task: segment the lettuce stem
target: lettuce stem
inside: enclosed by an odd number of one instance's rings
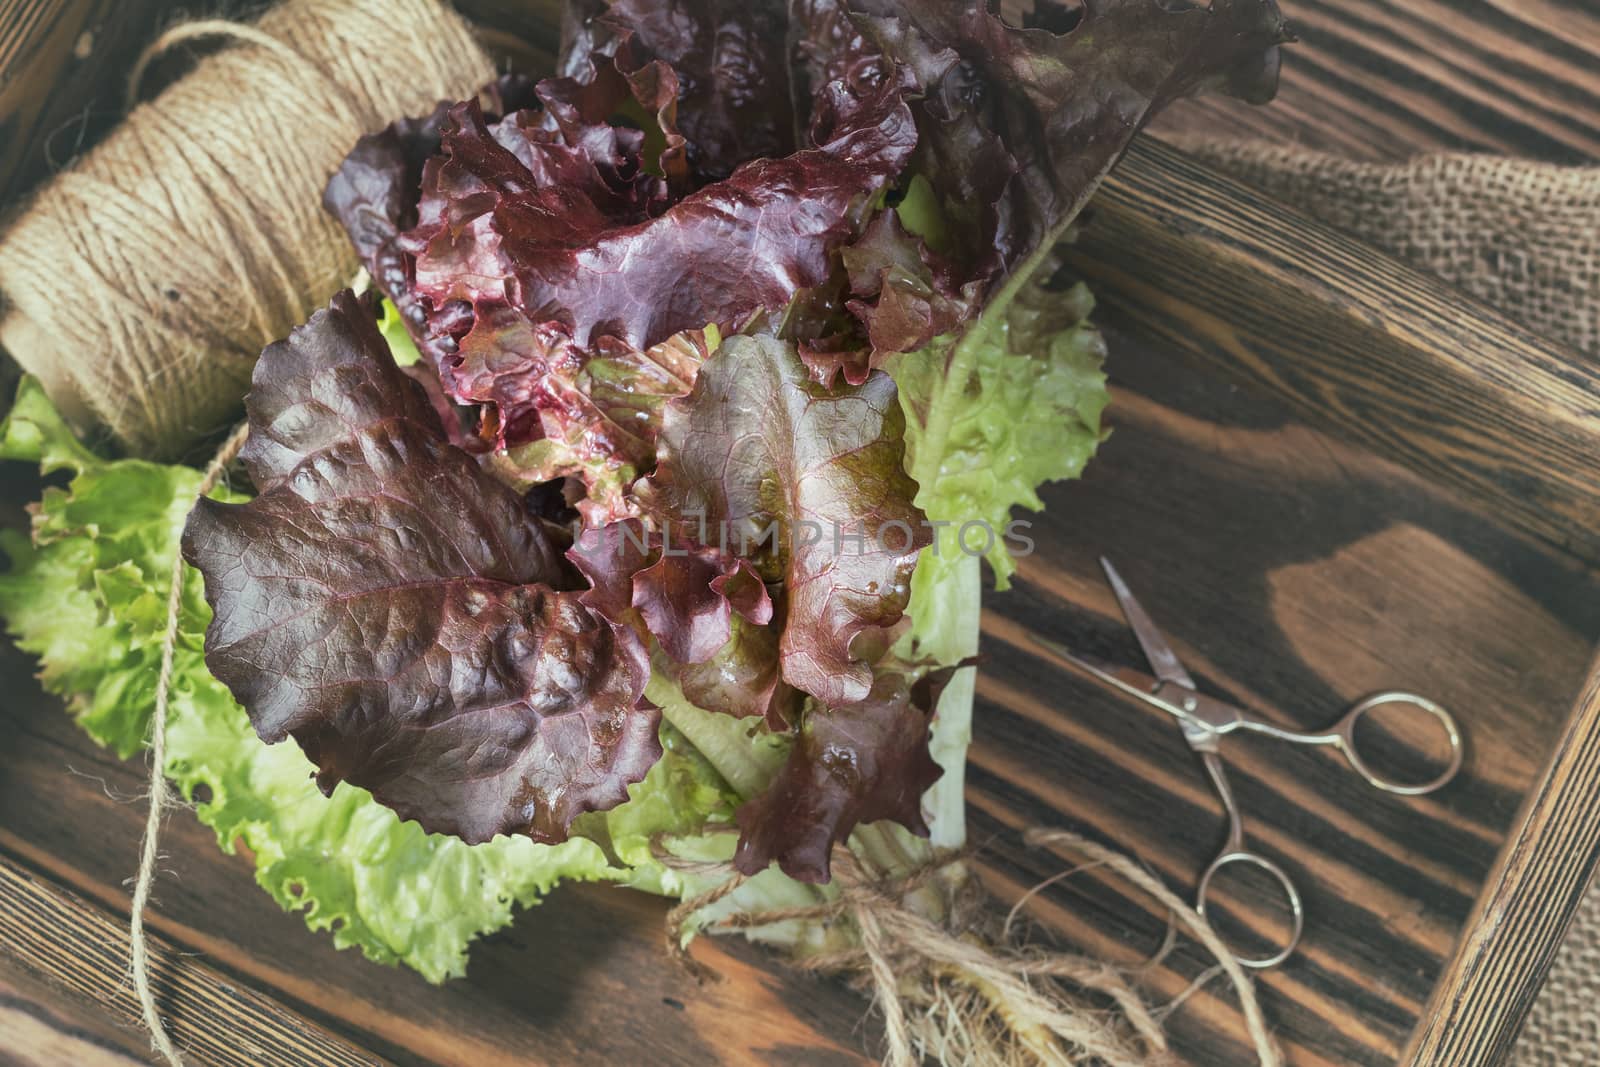
[[[913,582],[913,614],[917,653],[942,664],[958,663],[977,654],[980,638],[982,585],[980,556],[962,554],[951,560],[935,557],[920,564]],[[967,752],[971,741],[976,669],[964,668],[954,674],[938,702],[930,739],[930,752],[944,772],[924,797],[933,846],[943,849],[957,849],[965,844],[964,783]]]

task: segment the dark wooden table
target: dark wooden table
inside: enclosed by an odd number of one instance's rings
[[[986,883],[1006,901],[1071,862],[1020,846],[1020,826],[1065,825],[1133,853],[1174,886],[1189,887],[1220,841],[1220,811],[1192,756],[1170,725],[1051,666],[1025,640],[1035,630],[1134,663],[1138,657],[1094,562],[1110,552],[1204,685],[1292,726],[1315,727],[1360,694],[1394,685],[1415,688],[1451,706],[1470,732],[1469,760],[1459,785],[1413,801],[1373,794],[1333,756],[1241,739],[1227,756],[1252,839],[1294,873],[1306,896],[1307,934],[1301,954],[1260,981],[1264,1008],[1293,1065],[1392,1064],[1404,1053],[1529,789],[1560,738],[1600,632],[1600,578],[1593,566],[1521,533],[1501,515],[1373,454],[1305,427],[1280,404],[1203,373],[1130,315],[1109,313],[1114,434],[1082,483],[1052,487],[1014,591],[989,598],[968,801]],[[762,952],[732,941],[702,942],[696,952],[730,976],[721,986],[695,987],[660,952],[665,902],[612,888],[568,887],[475,949],[470,977],[441,988],[335,950],[255,888],[247,861],[220,854],[210,833],[180,811],[169,820],[154,928],[189,959],[175,1009],[181,1030],[253,1022],[256,1062],[322,1062],[336,1054],[411,1063],[850,1063],[862,1061],[876,1032],[862,1002],[842,988],[789,974]],[[1370,158],[1396,158],[1424,148],[1477,148],[1572,162],[1600,155],[1600,17],[1585,0],[1444,3],[1431,0],[1291,0],[1286,6],[1306,41],[1288,56],[1282,100],[1266,110],[1199,101],[1173,111],[1158,130],[1272,137]],[[146,1040],[104,1004],[128,1004],[118,945],[141,822],[142,767],[98,751],[32,683],[27,659],[8,647],[0,655],[11,698],[0,704],[0,920],[0,1062],[128,1063],[146,1059]],[[0,185],[16,193],[78,136],[69,123],[113,109],[116,63],[157,20],[148,4],[0,3],[0,70],[79,45],[91,51],[72,108],[19,78],[0,79]],[[1090,871],[1062,882],[1035,902],[1032,914],[1064,941],[1130,963],[1159,945],[1165,919],[1108,877]],[[1169,1022],[1180,1061],[1205,1067],[1249,1062],[1235,1003],[1220,982],[1195,995]],[[1147,977],[1153,999],[1175,997],[1206,965],[1188,948]],[[516,4],[464,4],[506,25]],[[15,511],[31,487],[14,480],[4,506]]]

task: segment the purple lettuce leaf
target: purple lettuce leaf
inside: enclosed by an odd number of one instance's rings
[[[904,419],[892,381],[880,371],[860,385],[830,390],[813,381],[792,345],[769,337],[730,337],[702,369],[693,393],[667,403],[658,443],[658,469],[637,491],[648,512],[672,535],[722,545],[751,562],[766,581],[782,585],[784,610],[779,644],[783,679],[834,706],[865,700],[872,687],[873,664],[892,641],[908,601],[911,570],[931,535],[913,501],[918,487],[903,470]]]
[[[589,583],[590,588],[581,595],[585,604],[615,623],[633,626],[642,636],[648,633],[634,605],[633,576],[650,565],[658,558],[660,541],[641,519],[629,518],[598,529],[581,531],[566,556]]]
[[[596,433],[582,418],[599,407],[579,382],[543,379],[554,369],[575,373],[592,358],[643,364],[638,397],[673,395],[649,382],[656,345],[712,325],[728,333],[785,311],[796,297],[839,275],[837,248],[849,242],[915,146],[915,131],[898,71],[879,57],[851,63],[849,48],[871,49],[836,7],[790,15],[781,4],[629,3],[589,6],[564,54],[563,73],[536,86],[537,105],[490,122],[472,102],[364,141],[329,187],[327,199],[438,374],[441,412],[454,403],[477,411],[477,428],[455,435],[518,487],[576,474],[586,485],[579,509],[590,526],[628,515],[627,482],[650,468],[651,413],[635,408],[640,434],[616,434],[616,422]],[[797,42],[838,33],[848,27],[847,48],[832,48],[826,83],[797,89],[785,59]],[[700,168],[684,182],[690,152]]]
[[[1272,0],[1220,0],[1209,9],[1166,0],[1100,0],[1076,14],[1046,2],[1041,26],[1013,27],[975,2],[856,0],[872,45],[856,45],[856,55],[878,47],[916,85],[912,107],[918,124],[918,147],[907,169],[922,182],[929,203],[920,206],[926,241],[903,232],[899,216],[912,206],[878,216],[859,241],[841,251],[849,272],[848,295],[835,295],[861,323],[865,337],[835,328],[836,336],[801,346],[819,380],[830,381],[841,372],[853,382],[895,353],[915,350],[976,317],[991,286],[1031,255],[1058,241],[1146,119],[1179,95],[1215,88],[1254,100],[1270,97],[1276,82],[1277,43],[1289,37]]]
[[[427,308],[414,296],[414,264],[399,246],[399,236],[416,223],[423,167],[440,149],[442,127],[452,102],[445,101],[428,116],[399,119],[383,131],[360,138],[324,190],[323,207],[343,226],[360,260],[379,289],[392,300],[424,355],[435,361],[439,352],[426,327]],[[496,117],[535,103],[532,83],[526,78],[509,74],[483,89],[478,98],[481,108]]]
[[[636,55],[662,61],[676,73],[679,85],[679,107],[689,166],[695,187],[726,178],[745,161],[791,155],[798,148],[804,123],[797,118],[788,70],[789,20],[784,4],[766,0],[582,0],[568,5],[562,71],[581,79],[596,57],[615,54],[620,46],[632,47]]]
[[[779,733],[788,730],[798,717],[798,708],[803,695],[781,678],[778,631],[770,626],[758,625],[738,613],[731,618],[731,638],[703,663],[683,663],[664,656],[655,658],[655,666],[678,684],[685,698],[698,708],[742,719],[761,715],[770,729]]]
[[[788,716],[788,695],[779,684],[777,634],[770,626],[776,612],[768,587],[749,562],[726,551],[691,542],[680,543],[632,518],[602,528],[583,531],[566,555],[592,584],[581,600],[613,623],[632,627],[643,638],[654,637],[663,654],[656,659],[657,667],[678,680],[697,707],[742,718],[760,714],[783,726]]]
[[[441,371],[451,396],[478,405],[480,437],[500,448],[486,462],[507,483],[520,490],[560,478],[578,478],[585,492],[575,505],[587,528],[601,527],[635,513],[628,491],[636,479],[654,467],[661,408],[668,399],[688,393],[710,349],[704,331],[688,330],[642,352],[615,338],[602,337],[591,353],[578,347],[559,323],[534,324],[509,305],[487,305]]]
[[[426,345],[446,394],[453,402],[480,407],[477,439],[496,454],[491,466],[519,486],[563,476],[581,477],[587,492],[578,507],[588,525],[598,525],[632,513],[627,484],[653,466],[654,410],[662,399],[683,392],[705,352],[702,327],[737,330],[763,314],[781,313],[796,295],[831,275],[837,247],[854,237],[862,210],[897,172],[915,142],[910,116],[894,84],[834,85],[820,97],[813,127],[819,146],[780,160],[758,160],[731,177],[671,204],[666,181],[645,168],[643,132],[592,120],[600,108],[584,101],[592,87],[564,81],[540,83],[543,112],[519,111],[491,127],[472,103],[450,110],[441,126],[441,153],[424,166],[417,224],[394,242],[409,258],[408,293],[424,310]]]
[[[962,280],[949,262],[903,228],[897,212],[885,212],[874,218],[857,242],[842,250],[841,256],[848,273],[850,298],[845,306],[866,328],[866,350],[870,350],[871,360],[842,361],[840,366],[849,382],[860,384],[866,369],[879,365],[887,355],[920,349],[942,335],[953,333],[981,310],[979,282]]]
[[[348,780],[423,828],[480,843],[502,833],[560,842],[577,814],[616,806],[659,756],[658,713],[641,699],[650,672],[646,650],[634,631],[608,622],[582,603],[582,580],[561,557],[516,496],[449,441],[423,391],[397,370],[368,308],[347,293],[260,357],[248,403],[251,433],[242,458],[260,494],[247,505],[200,502],[184,530],[184,557],[201,570],[214,616],[206,637],[206,663],[246,709],[261,738],[272,744],[293,736],[314,765],[323,790]]]
[[[633,518],[606,527],[582,531],[566,555],[592,586],[582,597],[584,603],[611,621],[655,637],[661,648],[681,664],[707,663],[730,639],[735,614],[758,627],[770,624],[775,610],[766,586],[749,562],[720,549],[692,542],[681,543]]]
[[[606,53],[592,51],[568,59],[568,75],[540,82],[537,93],[546,110],[545,126],[559,130],[569,143],[580,144],[586,139],[610,137],[604,130],[615,118],[638,123],[643,140],[638,155],[645,171],[665,179],[668,191],[681,195],[686,190],[689,178],[688,143],[679,125],[678,104],[684,90],[677,72],[666,62],[636,60],[637,49],[631,41],[621,39]]]
[[[865,338],[843,332],[801,348],[821,381],[842,373],[853,382],[894,354],[913,350],[975,318],[992,286],[1034,253],[1059,240],[1145,120],[1178,96],[1215,89],[1257,101],[1271,97],[1277,80],[1277,44],[1290,38],[1273,0],[1219,0],[1208,8],[1171,0],[1099,0],[1074,13],[1046,1],[1035,14],[1041,25],[1014,27],[975,0],[854,0],[870,44],[853,44],[852,56],[882,51],[912,83],[919,144],[906,170],[927,184],[934,220],[923,241],[900,230],[897,212],[881,214],[858,242],[842,251],[850,276],[846,305],[863,326]],[[813,0],[818,6],[837,6],[839,0]]]
[[[979,0],[853,0],[880,47],[913,73],[922,97],[916,108],[920,146],[910,168],[932,184],[948,225],[945,250],[964,257],[971,277],[1013,267],[1044,244],[1057,239],[1137,132],[1154,113],[1182,95],[1216,90],[1257,103],[1271,98],[1277,86],[1278,44],[1293,40],[1273,0],[1214,0],[1209,5],[1177,0],[1096,0],[1076,7],[1044,0],[1034,26],[1013,27]]]
[[[418,226],[402,239],[416,257],[416,288],[441,313],[452,303],[508,302],[534,323],[561,322],[578,345],[591,348],[601,336],[616,337],[641,350],[684,331],[714,325],[729,333],[741,329],[759,312],[781,313],[796,293],[829,277],[834,249],[854,236],[857,211],[899,171],[915,144],[915,130],[897,89],[886,82],[861,99],[835,84],[817,120],[818,145],[785,158],[754,160],[724,181],[703,188],[652,216],[653,195],[636,162],[626,158],[608,173],[635,183],[627,196],[610,180],[546,184],[498,140],[475,105],[458,106],[445,120],[441,155],[425,167]],[[625,147],[625,129],[607,127]]]
[[[829,708],[812,702],[803,717],[787,762],[765,792],[747,801],[735,815],[742,832],[733,863],[744,874],[755,875],[776,861],[785,873],[801,882],[824,883],[830,879],[830,856],[834,845],[845,840],[857,825],[888,819],[923,837],[929,832],[921,807],[922,795],[943,773],[929,753],[928,738],[932,705],[913,699],[913,690],[904,674],[881,670],[863,701]],[[930,695],[925,687],[917,695]]]

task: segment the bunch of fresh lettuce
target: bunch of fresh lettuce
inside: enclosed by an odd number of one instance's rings
[[[255,862],[257,881],[286,909],[303,910],[312,929],[330,930],[338,947],[357,946],[375,962],[404,962],[434,982],[464,973],[470,940],[510,923],[514,906],[529,906],[561,880],[613,881],[676,897],[704,886],[654,862],[650,845],[657,834],[698,834],[709,824],[730,822],[740,796],[680,732],[662,727],[663,756],[632,791],[633,799],[592,820],[588,837],[552,847],[513,836],[474,846],[405,821],[348,783],[323,796],[296,747],[262,745],[245,713],[202,661],[202,637],[211,617],[197,571],[185,577],[169,712],[166,771],[229,853],[242,845]],[[0,579],[0,611],[21,648],[39,658],[43,685],[66,698],[68,708],[88,734],[125,758],[140,751],[148,735],[164,625],[170,564],[202,474],[188,467],[100,457],[79,443],[34,380],[25,378],[0,432],[0,458],[38,463],[46,474],[71,476],[33,505],[30,532],[0,531],[10,568]],[[676,715],[711,753],[738,748],[754,768],[782,758],[741,736],[738,722],[680,708]],[[755,881],[746,900],[786,899],[780,876],[776,872]],[[708,841],[707,860],[731,846],[731,839]],[[225,488],[213,494],[221,501],[247,499]]]
[[[1102,350],[1083,287],[1058,284],[1052,256],[1092,189],[1155,107],[1205,87],[1263,100],[1272,90],[1283,27],[1272,0],[1096,0],[1069,14],[1045,3],[1020,27],[974,3],[945,0],[576,0],[569,15],[560,76],[534,84],[513,77],[358,143],[324,198],[363,259],[383,306],[347,293],[260,357],[247,405],[251,434],[241,457],[255,496],[202,500],[187,522],[182,550],[204,576],[205,603],[188,587],[168,764],[227,846],[242,837],[274,895],[378,958],[402,958],[434,978],[459,971],[465,942],[562,878],[607,878],[681,896],[707,885],[658,860],[659,848],[754,875],[720,910],[802,905],[827,895],[832,850],[845,843],[873,870],[891,876],[962,840],[961,777],[969,720],[982,558],[1003,588],[1013,569],[1014,507],[1039,508],[1038,485],[1079,472],[1101,438]],[[0,593],[11,627],[44,662],[47,685],[77,697],[86,727],[126,753],[144,736],[165,564],[198,476],[186,469],[98,459],[74,444],[37,392],[26,389],[4,437],[8,454],[75,470],[71,486],[47,497]],[[68,591],[78,620],[97,619],[106,636],[88,639],[45,607]],[[767,935],[810,946],[838,933],[791,924]],[[153,490],[117,493],[137,473]]]

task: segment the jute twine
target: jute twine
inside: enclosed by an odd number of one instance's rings
[[[133,453],[158,457],[173,456],[223,424],[238,408],[260,349],[287,333],[354,273],[357,265],[347,239],[320,207],[322,188],[356,139],[400,117],[468,96],[491,77],[494,69],[461,20],[433,0],[288,0],[251,25],[209,19],[173,26],[146,50],[129,78],[132,100],[150,59],[183,42],[209,38],[228,44],[150,101],[138,105],[100,147],[44,187],[0,243],[0,345],[41,381],[58,407],[86,436],[104,431]],[[184,566],[174,559],[151,733],[149,805],[130,919],[131,979],[156,1051],[171,1065],[182,1061],[159,1016],[150,980],[145,918],[156,870],[161,822],[169,797],[164,775],[165,731]],[[232,435],[205,472],[199,495],[213,489],[245,439],[242,427]]]
[[[134,886],[130,917],[130,964],[132,980],[144,1022],[151,1035],[154,1048],[173,1067],[181,1066],[181,1058],[159,1015],[149,972],[149,954],[144,919],[159,859],[159,840],[162,818],[170,796],[165,777],[165,734],[186,564],[180,554],[175,554],[172,566],[151,727],[148,809],[141,845],[140,863]],[[197,499],[207,495],[218,485],[227,468],[238,455],[248,436],[248,424],[241,423],[231,434],[205,470],[196,493]]]
[[[1167,1047],[1161,1021],[1217,974],[1226,974],[1237,994],[1259,1064],[1278,1067],[1282,1058],[1267,1029],[1252,982],[1205,918],[1132,859],[1066,830],[1032,828],[1023,835],[1028,846],[1064,848],[1113,871],[1167,909],[1171,922],[1189,932],[1218,962],[1161,1011],[1152,1011],[1129,981],[1131,973],[1080,955],[1025,945],[1012,936],[1012,918],[1037,891],[1082,867],[1065,871],[1027,893],[1001,924],[998,905],[971,876],[953,880],[948,875],[971,854],[943,855],[899,876],[870,871],[853,852],[837,849],[832,866],[838,898],[812,906],[736,912],[699,922],[701,912],[736,892],[748,880],[726,865],[680,860],[659,841],[654,852],[663,863],[692,875],[722,879],[717,886],[676,906],[666,919],[668,948],[699,980],[715,979],[715,973],[689,956],[685,943],[690,931],[744,931],[796,921],[851,924],[855,935],[847,948],[795,956],[789,963],[800,970],[842,978],[873,1000],[885,1025],[885,1065],[911,1067],[927,1060],[974,1067],[1018,1067],[1025,1064],[1143,1067],[1163,1060]],[[944,893],[943,918],[937,920],[915,905],[916,893],[931,886]],[[1142,970],[1160,963],[1174,942],[1172,926],[1165,946]]]
[[[432,0],[286,0],[251,25],[209,19],[175,26],[148,50],[146,56],[204,37],[228,43],[150,101],[137,105],[100,146],[45,186],[0,243],[0,345],[41,382],[58,407],[81,433],[106,433],[135,455],[164,458],[176,455],[233,419],[261,348],[285,335],[350,278],[358,266],[348,240],[321,208],[321,190],[356,140],[401,116],[428,112],[441,100],[467,98],[493,75],[493,67],[459,18]]]

